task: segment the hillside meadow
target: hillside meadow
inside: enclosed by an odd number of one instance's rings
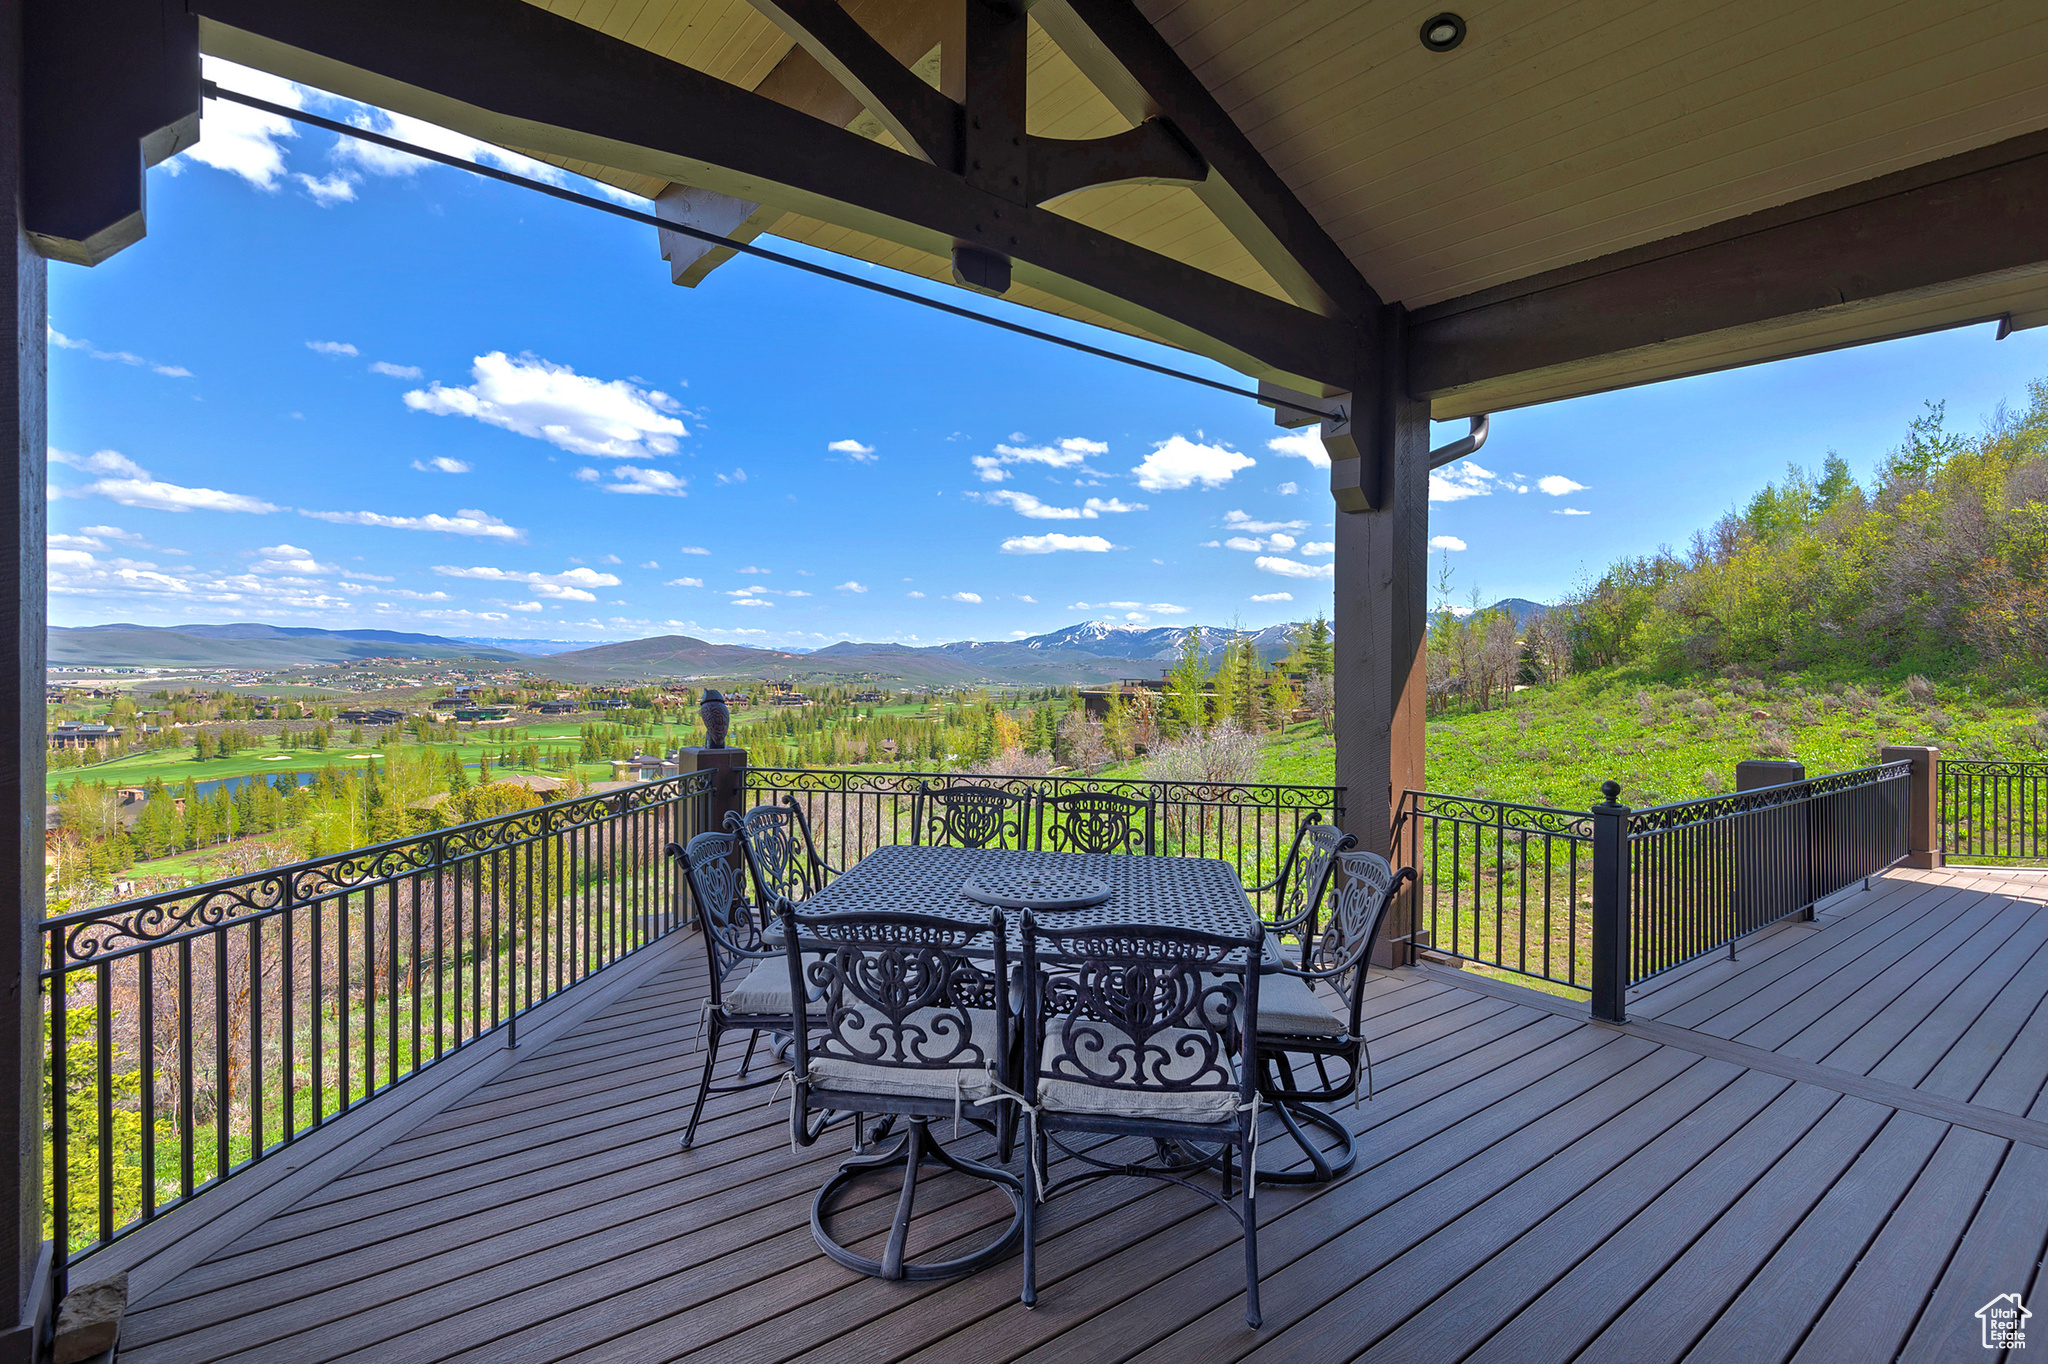
[[[1449,713],[1428,723],[1427,780],[1432,791],[1577,810],[1598,802],[1600,783],[1611,778],[1623,786],[1622,802],[1638,807],[1713,795],[1733,789],[1736,762],[1750,758],[1797,758],[1812,776],[1875,763],[1884,745],[1928,743],[1957,758],[2040,757],[2048,753],[2048,709],[2026,694],[1981,695],[1961,686],[1907,680],[1851,682],[1804,677],[1692,679],[1680,685],[1624,669],[1590,673],[1519,691],[1490,709]],[[1334,742],[1311,725],[1295,725],[1269,745],[1259,775],[1263,781],[1328,785],[1334,781]]]

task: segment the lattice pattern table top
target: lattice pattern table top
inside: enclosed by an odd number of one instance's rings
[[[1035,915],[1043,927],[1069,929],[1140,925],[1189,929],[1242,938],[1258,923],[1235,869],[1222,860],[1184,857],[966,849],[893,845],[879,848],[803,903],[805,913],[880,911],[934,915],[985,925],[991,909],[961,894],[960,885],[971,876],[1014,883],[1036,874],[1051,882],[1095,877],[1112,887],[1109,900],[1087,908],[1043,911]],[[1021,950],[1020,912],[1004,911],[1012,950]]]

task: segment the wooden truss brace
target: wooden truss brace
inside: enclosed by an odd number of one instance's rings
[[[1017,205],[1038,204],[1093,186],[1132,183],[1202,183],[1209,166],[1164,118],[1146,118],[1124,133],[1096,139],[1057,139],[1028,134],[1023,128],[1026,19],[1021,9],[1000,0],[964,0],[959,50],[945,60],[964,88],[959,99],[919,78],[862,27],[837,0],[751,0],[872,111],[905,150]],[[979,265],[963,263],[956,247],[956,277],[968,285],[1000,294],[1008,284],[1007,264],[997,252],[978,256]],[[964,242],[970,254],[981,249]]]
[[[1001,141],[1001,110],[1016,98],[1003,77],[1022,68],[999,61],[985,76],[967,71],[961,174],[910,156],[520,0],[189,0],[206,51],[505,145],[645,174],[812,217],[941,256],[962,243],[1014,261],[1019,281],[1093,309],[1250,375],[1302,389],[1349,389],[1375,319],[1329,316],[1296,306],[991,189],[1012,162]],[[999,20],[1020,38],[1023,19]]]

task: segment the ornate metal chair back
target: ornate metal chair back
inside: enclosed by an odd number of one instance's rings
[[[932,787],[921,782],[912,805],[912,843],[972,849],[998,849],[1021,850],[1027,846],[1028,798],[1022,794],[987,786],[959,785]]]
[[[1024,1076],[1026,1098],[1036,1105],[1055,1081],[1106,1091],[1216,1095],[1225,1114],[1250,1105],[1256,1075],[1250,1051],[1256,1033],[1260,938],[1256,931],[1246,938],[1144,926],[1067,930],[1042,925],[1028,913],[1023,920],[1024,977],[1027,982]]]
[[[1331,890],[1325,902],[1320,931],[1309,936],[1304,946],[1302,969],[1332,983],[1346,999],[1349,1009],[1349,1032],[1356,1035],[1367,967],[1391,904],[1402,883],[1415,879],[1410,867],[1396,872],[1387,860],[1374,852],[1350,850],[1336,854],[1332,867]]]
[[[1036,843],[1041,850],[1095,854],[1125,853],[1151,855],[1155,847],[1155,809],[1150,801],[1103,792],[1080,792],[1065,795],[1039,797],[1036,814]]]
[[[727,815],[727,828],[738,831],[743,841],[758,903],[765,913],[781,899],[802,901],[821,888],[820,864],[803,807],[794,797],[785,797],[784,803],[756,805],[741,815]]]
[[[686,846],[670,842],[666,853],[681,864],[694,902],[709,956],[714,1003],[723,1003],[722,986],[733,972],[776,952],[765,942],[759,919],[744,897],[744,874],[740,865],[743,843],[737,833],[711,830],[692,837]]]
[[[840,1075],[873,1072],[833,1070],[834,1064],[901,1070],[951,1070],[986,1089],[988,1078],[1005,1079],[1005,1041],[1011,1034],[1007,951],[1000,911],[987,926],[913,913],[866,911],[809,915],[786,903],[781,914],[802,949],[786,948],[802,980],[793,984],[795,1033],[793,1062],[796,1074],[827,1085]]]
[[[1356,837],[1311,815],[1301,824],[1278,883],[1275,912],[1266,919],[1268,927],[1281,934],[1297,933],[1313,938],[1316,914],[1324,897],[1335,857],[1356,846]]]

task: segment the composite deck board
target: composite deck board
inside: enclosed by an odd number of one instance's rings
[[[2048,1087],[2048,879],[1969,871],[1892,874],[1830,905],[1816,922],[1783,924],[1637,992],[1631,1013],[1672,1026],[1644,1036],[1603,1027],[1508,988],[1464,988],[1437,972],[1376,973],[1362,1014],[1375,1054],[1376,1097],[1338,1111],[1360,1145],[1357,1168],[1332,1185],[1269,1187],[1258,1197],[1264,1329],[1244,1327],[1242,1253],[1234,1221],[1191,1191],[1119,1176],[1061,1191],[1042,1212],[1039,1308],[1020,1308],[1016,1259],[963,1281],[893,1285],[845,1272],[820,1254],[809,1234],[810,1198],[846,1151],[846,1127],[792,1156],[786,1107],[765,1088],[711,1098],[693,1151],[677,1149],[704,1057],[698,1022],[709,991],[700,940],[680,934],[638,983],[394,1138],[350,1152],[354,1164],[138,1300],[127,1317],[121,1357],[132,1364],[693,1361],[733,1364],[1298,1361],[1937,1358],[1969,1353],[1977,1308],[1999,1292],[2031,1292],[2048,1239],[2048,1147],[1875,1101],[1861,1075],[1998,1113],[2041,1117]],[[915,1254],[959,1253],[998,1233],[1011,1214],[1006,1197],[955,1176],[926,1178],[911,1231]],[[896,1193],[880,1175],[857,1185],[840,1216],[849,1243],[878,1245]],[[1780,1075],[1746,1046],[1771,1048],[1805,1066]],[[744,1041],[727,1040],[717,1078],[735,1080]],[[1301,1159],[1268,1136],[1263,1167]],[[962,1152],[992,1159],[988,1137],[964,1134]]]

